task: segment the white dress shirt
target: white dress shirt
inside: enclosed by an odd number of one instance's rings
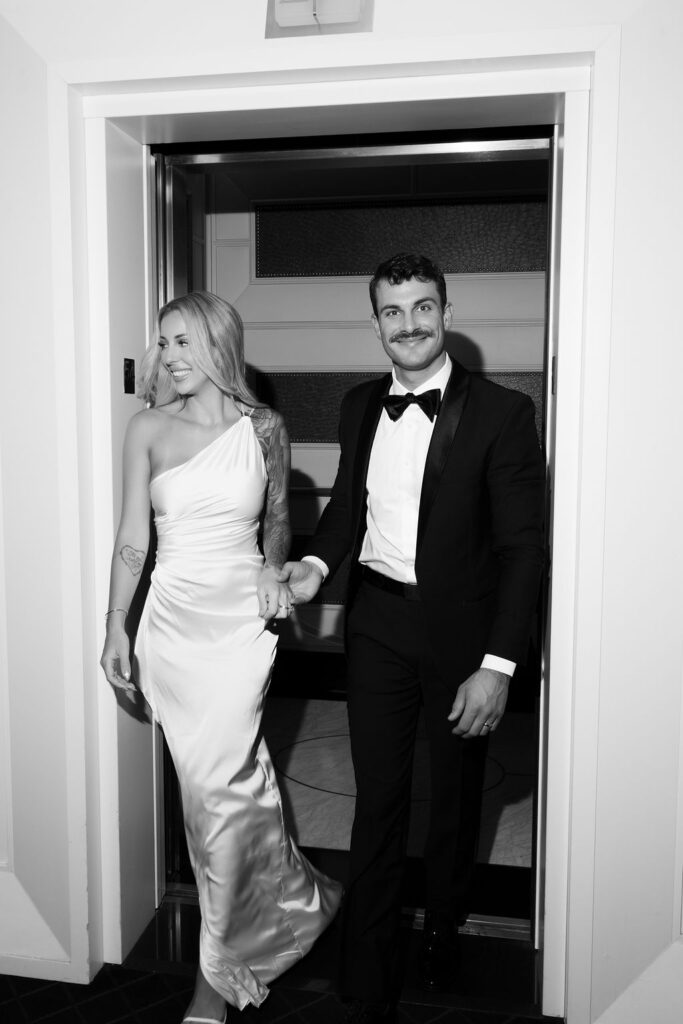
[[[381,574],[404,583],[416,584],[415,563],[419,505],[427,453],[431,441],[435,420],[431,421],[418,404],[408,406],[400,418],[392,421],[385,409],[381,414],[372,448],[367,475],[367,529],[360,555],[360,562]],[[415,395],[436,388],[443,394],[453,366],[447,355],[443,366],[425,382],[414,389]],[[401,384],[394,374],[389,394],[401,396],[410,390]]]
[[[410,404],[398,420],[392,420],[384,409],[381,413],[371,452],[367,480],[367,528],[358,561],[381,574],[403,583],[416,584],[415,564],[419,505],[427,453],[436,420],[431,421],[418,404]],[[452,371],[452,363],[447,354],[444,364],[426,381],[413,390],[416,395],[437,387],[443,395]],[[481,666],[513,675],[515,663],[486,653]],[[410,391],[400,383],[394,372],[389,394],[400,396]],[[312,556],[305,556],[305,560],[317,565],[326,577],[328,568],[321,560]]]

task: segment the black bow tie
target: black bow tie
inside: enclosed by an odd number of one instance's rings
[[[390,418],[394,421],[400,418],[410,404],[418,404],[431,422],[438,413],[441,402],[441,389],[435,388],[419,394],[409,392],[403,395],[389,395],[384,397],[383,404]]]

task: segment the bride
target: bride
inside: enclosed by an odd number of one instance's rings
[[[129,692],[138,684],[163,729],[179,778],[189,853],[197,884],[201,914],[200,957],[195,992],[184,1021],[225,1022],[229,1007],[259,1006],[268,993],[267,984],[304,955],[332,919],[340,902],[341,887],[312,867],[286,832],[276,777],[261,730],[261,716],[277,644],[276,622],[290,614],[293,595],[278,573],[287,557],[290,538],[287,500],[289,445],[284,423],[276,412],[258,403],[245,382],[242,323],[234,307],[208,292],[195,292],[170,302],[159,311],[157,343],[145,357],[141,395],[149,405],[130,420],[124,444],[122,512],[112,559],[106,638],[101,663],[110,685]],[[125,620],[148,550],[150,501],[154,509],[158,543],[156,561],[131,663]]]

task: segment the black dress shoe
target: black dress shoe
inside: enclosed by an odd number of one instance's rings
[[[426,915],[422,943],[418,965],[420,982],[423,988],[433,991],[447,991],[453,989],[460,960],[458,932],[454,922]]]
[[[352,1000],[345,1005],[345,1011],[342,1024],[393,1024],[396,1018],[396,1007],[392,1004],[383,1004],[369,1003],[358,1000]]]

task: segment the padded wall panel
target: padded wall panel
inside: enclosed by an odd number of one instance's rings
[[[371,276],[380,262],[398,252],[426,252],[448,273],[522,272],[544,270],[546,265],[547,204],[542,200],[508,200],[499,202],[454,200],[383,203],[373,202],[255,205],[256,277]]]

